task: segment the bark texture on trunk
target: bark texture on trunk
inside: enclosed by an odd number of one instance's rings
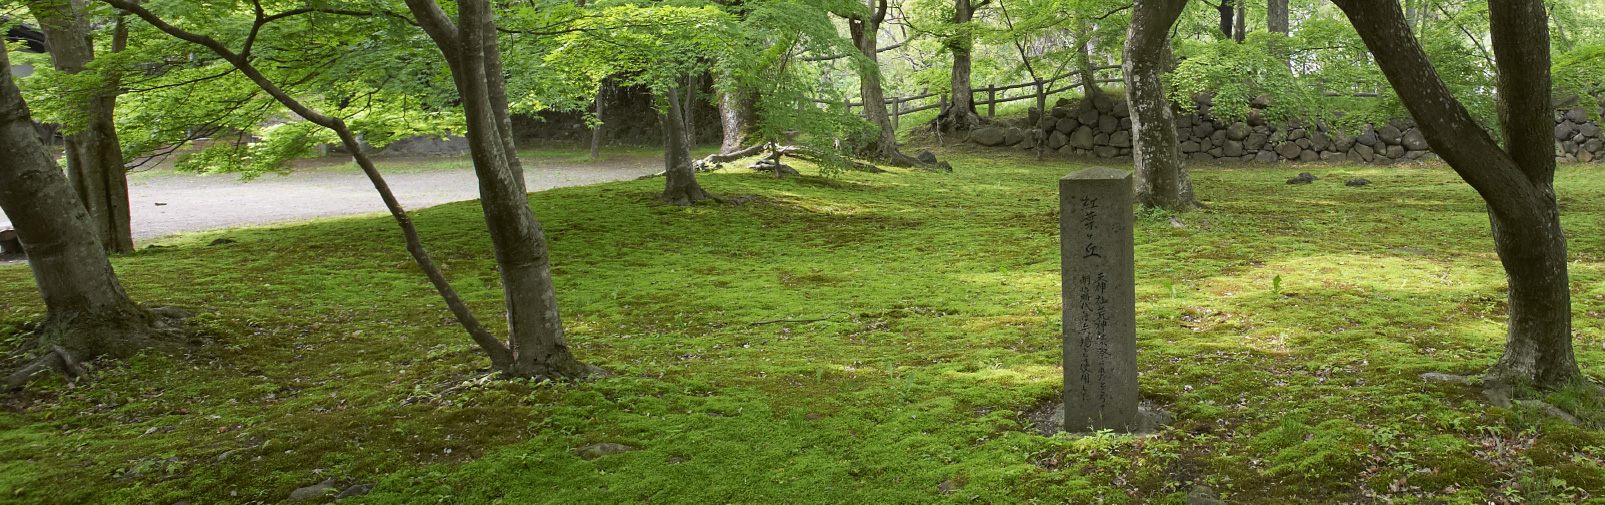
[[[463,102],[470,150],[479,184],[482,205],[503,283],[509,330],[509,346],[513,361],[507,372],[515,376],[559,378],[585,376],[590,370],[574,358],[567,344],[556,301],[544,231],[529,207],[521,168],[513,146],[504,79],[491,7],[489,0],[459,0],[456,27],[433,0],[407,0],[407,5],[446,57]]]
[[[41,346],[60,345],[78,360],[105,355],[125,358],[146,345],[152,333],[153,316],[128,299],[93,228],[91,216],[78,199],[61,170],[39,141],[27,106],[12,80],[4,42],[0,39],[0,209],[10,218],[28,257],[28,263],[48,311],[44,328],[39,332]]]
[[[126,171],[115,126],[114,115],[118,84],[116,80],[102,80],[94,90],[74,90],[86,99],[78,106],[84,115],[83,129],[64,136],[69,181],[91,218],[92,231],[107,252],[124,253],[134,251],[131,233]],[[30,0],[28,4],[31,13],[40,21],[49,46],[54,68],[61,72],[74,75],[84,71],[95,58],[89,23],[83,17],[81,0]]]
[[[1146,208],[1159,208],[1180,212],[1191,210],[1196,204],[1190,179],[1180,157],[1175,123],[1162,81],[1166,65],[1170,29],[1186,6],[1186,0],[1137,0],[1134,5],[1123,54],[1123,71],[1131,121],[1136,194],[1138,202]]]
[[[1232,37],[1233,21],[1235,12],[1232,6],[1232,0],[1220,0],[1220,4],[1216,6],[1220,18],[1219,29],[1226,37]]]
[[[665,155],[665,173],[666,187],[659,199],[678,206],[688,206],[709,196],[698,184],[693,167],[687,133],[679,127],[686,124],[677,91],[671,88],[666,91],[667,113],[662,117]]]
[[[990,0],[971,5],[970,0],[954,0],[954,14],[953,21],[957,32],[944,43],[953,57],[952,71],[950,77],[951,100],[946,110],[941,111],[937,123],[939,128],[949,132],[966,131],[980,126],[981,120],[976,108],[971,78],[972,70],[972,52],[974,37],[970,29],[975,11]]]
[[[878,31],[887,13],[887,0],[878,0],[869,18],[853,16],[848,21],[852,41],[869,63],[860,69],[861,100],[863,104],[866,119],[880,128],[876,139],[860,150],[865,156],[899,166],[912,166],[916,164],[913,159],[901,153],[897,148],[896,132],[886,108],[878,64],[877,37]]]
[[[1543,388],[1560,387],[1580,376],[1571,345],[1571,307],[1566,259],[1567,243],[1561,226],[1553,187],[1554,161],[1553,156],[1549,44],[1545,10],[1541,0],[1491,0],[1490,24],[1498,74],[1499,117],[1509,146],[1503,150],[1454,98],[1429,61],[1395,1],[1336,0],[1374,55],[1394,90],[1415,119],[1434,152],[1442,153],[1446,162],[1481,195],[1487,204],[1496,248],[1507,274],[1509,314],[1505,352],[1487,375],[1488,383],[1528,384]]]
[[[751,141],[751,137],[754,113],[752,102],[739,90],[721,90],[719,94],[718,108],[723,135],[719,153],[726,154],[737,151],[748,145]]]
[[[1246,0],[1235,0],[1235,21],[1233,29],[1233,40],[1238,43],[1242,43],[1246,37]]]
[[[1267,27],[1269,31],[1286,35],[1290,30],[1289,5],[1287,0],[1268,0]]]

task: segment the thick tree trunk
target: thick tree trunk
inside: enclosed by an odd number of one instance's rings
[[[1289,5],[1288,0],[1268,0],[1268,4],[1267,25],[1268,31],[1287,35],[1290,30]]]
[[[726,154],[737,151],[746,146],[751,140],[750,136],[753,122],[753,109],[751,101],[745,97],[740,90],[720,90],[719,95],[719,113],[723,135],[719,153]]]
[[[669,88],[665,97],[669,111],[663,117],[666,187],[659,199],[680,206],[688,206],[709,196],[700,186],[696,179],[686,133],[680,127],[685,124],[684,113],[676,89]]]
[[[1507,274],[1509,314],[1505,352],[1486,376],[1489,383],[1528,384],[1543,388],[1560,387],[1580,376],[1571,345],[1571,309],[1564,237],[1553,187],[1554,162],[1553,153],[1549,44],[1545,10],[1541,0],[1495,0],[1490,2],[1490,29],[1498,74],[1499,113],[1502,129],[1508,137],[1505,150],[1486,133],[1448,90],[1413,35],[1398,3],[1363,0],[1336,0],[1373,54],[1394,90],[1419,125],[1433,152],[1441,153],[1450,166],[1478,192],[1487,204],[1496,248]]]
[[[885,104],[878,63],[877,33],[887,11],[887,0],[880,0],[869,19],[859,18],[849,19],[849,29],[852,41],[869,63],[860,69],[861,100],[864,104],[865,118],[880,128],[876,139],[860,150],[865,156],[899,166],[912,166],[917,163],[911,158],[900,153],[897,148],[896,131],[890,120]]]
[[[950,79],[951,99],[947,109],[942,111],[937,123],[939,128],[949,132],[967,131],[981,125],[981,120],[976,110],[971,76],[972,62],[973,34],[969,29],[975,11],[980,5],[972,5],[969,0],[954,0],[954,22],[957,32],[944,43],[954,59]]]
[[[68,179],[91,218],[92,230],[107,252],[120,253],[133,251],[125,167],[115,127],[114,114],[118,85],[115,79],[95,83],[95,90],[74,90],[86,99],[78,108],[86,115],[83,129],[65,134],[65,155],[68,167]],[[31,0],[29,4],[30,11],[41,23],[55,68],[65,74],[77,74],[85,70],[95,57],[88,22],[83,18],[81,1]]]
[[[1130,112],[1137,200],[1146,208],[1159,208],[1180,212],[1192,209],[1196,204],[1188,174],[1180,159],[1177,131],[1161,78],[1165,71],[1170,29],[1185,8],[1186,0],[1137,0],[1134,6],[1123,53],[1123,70]]]
[[[1233,36],[1233,18],[1235,14],[1235,10],[1232,6],[1232,0],[1221,0],[1216,8],[1220,17],[1219,30],[1227,37]]]
[[[0,208],[11,220],[29,260],[29,265],[47,309],[47,321],[39,333],[42,346],[60,345],[78,360],[104,355],[126,358],[145,345],[152,333],[153,316],[129,300],[109,262],[107,254],[92,231],[94,223],[54,160],[40,143],[27,106],[12,80],[4,42],[0,39],[0,161]]]
[[[695,100],[699,87],[699,80],[697,74],[691,74],[687,79],[685,91],[683,99],[684,103],[681,109],[683,119],[684,135],[688,148],[697,146],[695,112]]]

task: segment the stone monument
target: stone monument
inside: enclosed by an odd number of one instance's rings
[[[1119,432],[1136,432],[1143,426],[1139,405],[1136,362],[1133,181],[1131,172],[1103,167],[1095,167],[1071,173],[1059,180],[1063,314],[1063,429],[1072,432],[1089,432],[1107,429]]]

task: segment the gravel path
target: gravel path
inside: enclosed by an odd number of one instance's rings
[[[132,229],[136,243],[147,243],[166,235],[228,227],[253,226],[299,221],[314,218],[386,212],[381,200],[366,177],[354,166],[339,160],[318,160],[302,163],[295,172],[285,176],[269,174],[246,183],[229,174],[198,176],[159,168],[129,176]],[[379,162],[387,182],[404,207],[408,210],[478,198],[477,181],[467,158],[386,158]],[[526,185],[530,191],[632,179],[662,170],[662,160],[650,156],[585,163],[562,160],[525,160]],[[9,221],[0,213],[0,222]]]

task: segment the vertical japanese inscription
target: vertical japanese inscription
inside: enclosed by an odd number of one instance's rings
[[[1131,173],[1097,166],[1071,174],[1060,180],[1061,252],[1062,269],[1065,430],[1079,432],[1106,429],[1128,432],[1137,428],[1137,395],[1135,349],[1135,310],[1132,227],[1133,221]]]

